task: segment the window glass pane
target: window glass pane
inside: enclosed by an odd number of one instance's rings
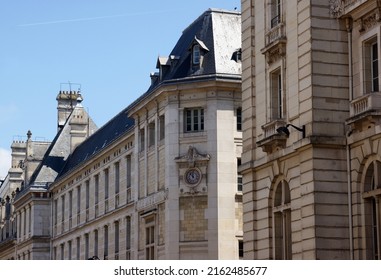
[[[193,48],[193,64],[199,64],[200,62],[200,49],[199,45],[195,45]]]
[[[372,91],[374,91],[374,92],[379,90],[378,75],[378,45],[379,44],[376,43],[372,44],[372,83]]]
[[[186,131],[192,131],[192,119],[191,112],[192,111],[188,110],[186,112]]]
[[[198,131],[199,123],[198,118],[199,118],[198,114],[198,110],[193,110],[193,129],[194,131]]]
[[[274,206],[280,206],[282,203],[282,192],[281,183],[279,184],[278,185],[276,189],[274,200]]]
[[[200,109],[200,130],[202,130],[203,132],[204,128],[204,109]]]
[[[242,129],[242,109],[240,108],[239,107],[236,111],[236,127],[237,131],[241,131]]]

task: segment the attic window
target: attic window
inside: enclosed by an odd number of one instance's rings
[[[200,63],[200,46],[198,45],[194,45],[193,48],[193,64],[195,65],[199,65]]]
[[[242,49],[240,48],[233,52],[231,59],[231,60],[235,60],[233,61],[237,62],[242,60]]]

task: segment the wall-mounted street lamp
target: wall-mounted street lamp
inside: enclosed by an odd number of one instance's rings
[[[290,126],[301,132],[302,132],[302,138],[305,138],[305,125],[302,126],[302,128],[300,128],[296,126],[291,124],[287,124],[286,126],[282,126],[277,128],[276,130],[279,134],[284,135],[286,135],[288,138],[290,134],[290,132],[288,128]]]

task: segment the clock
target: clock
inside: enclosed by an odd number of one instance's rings
[[[201,171],[197,168],[191,168],[186,171],[184,176],[185,180],[186,183],[191,186],[197,186],[201,181],[202,176]]]

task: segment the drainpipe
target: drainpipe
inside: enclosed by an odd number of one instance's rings
[[[349,74],[349,101],[352,101],[353,99],[353,69],[352,64],[353,66],[352,59],[352,32],[353,22],[352,18],[348,17],[346,19],[346,25],[348,40],[348,54]]]
[[[350,255],[350,259],[353,260],[354,258],[354,251],[353,228],[353,224],[352,201],[352,193],[351,170],[351,149],[348,140],[349,137],[353,131],[349,130],[346,134],[346,150],[347,166],[348,202],[348,211],[349,227]],[[352,18],[348,17],[345,20],[348,38],[348,48],[349,82],[349,102],[353,101],[353,82],[352,59]]]
[[[354,244],[353,235],[353,223],[352,204],[352,200],[351,171],[351,151],[350,146],[348,143],[348,138],[352,132],[352,130],[349,130],[346,135],[346,149],[347,165],[347,169],[348,199],[348,213],[349,225],[350,253],[350,259],[352,260],[354,259],[354,255],[353,242]]]

